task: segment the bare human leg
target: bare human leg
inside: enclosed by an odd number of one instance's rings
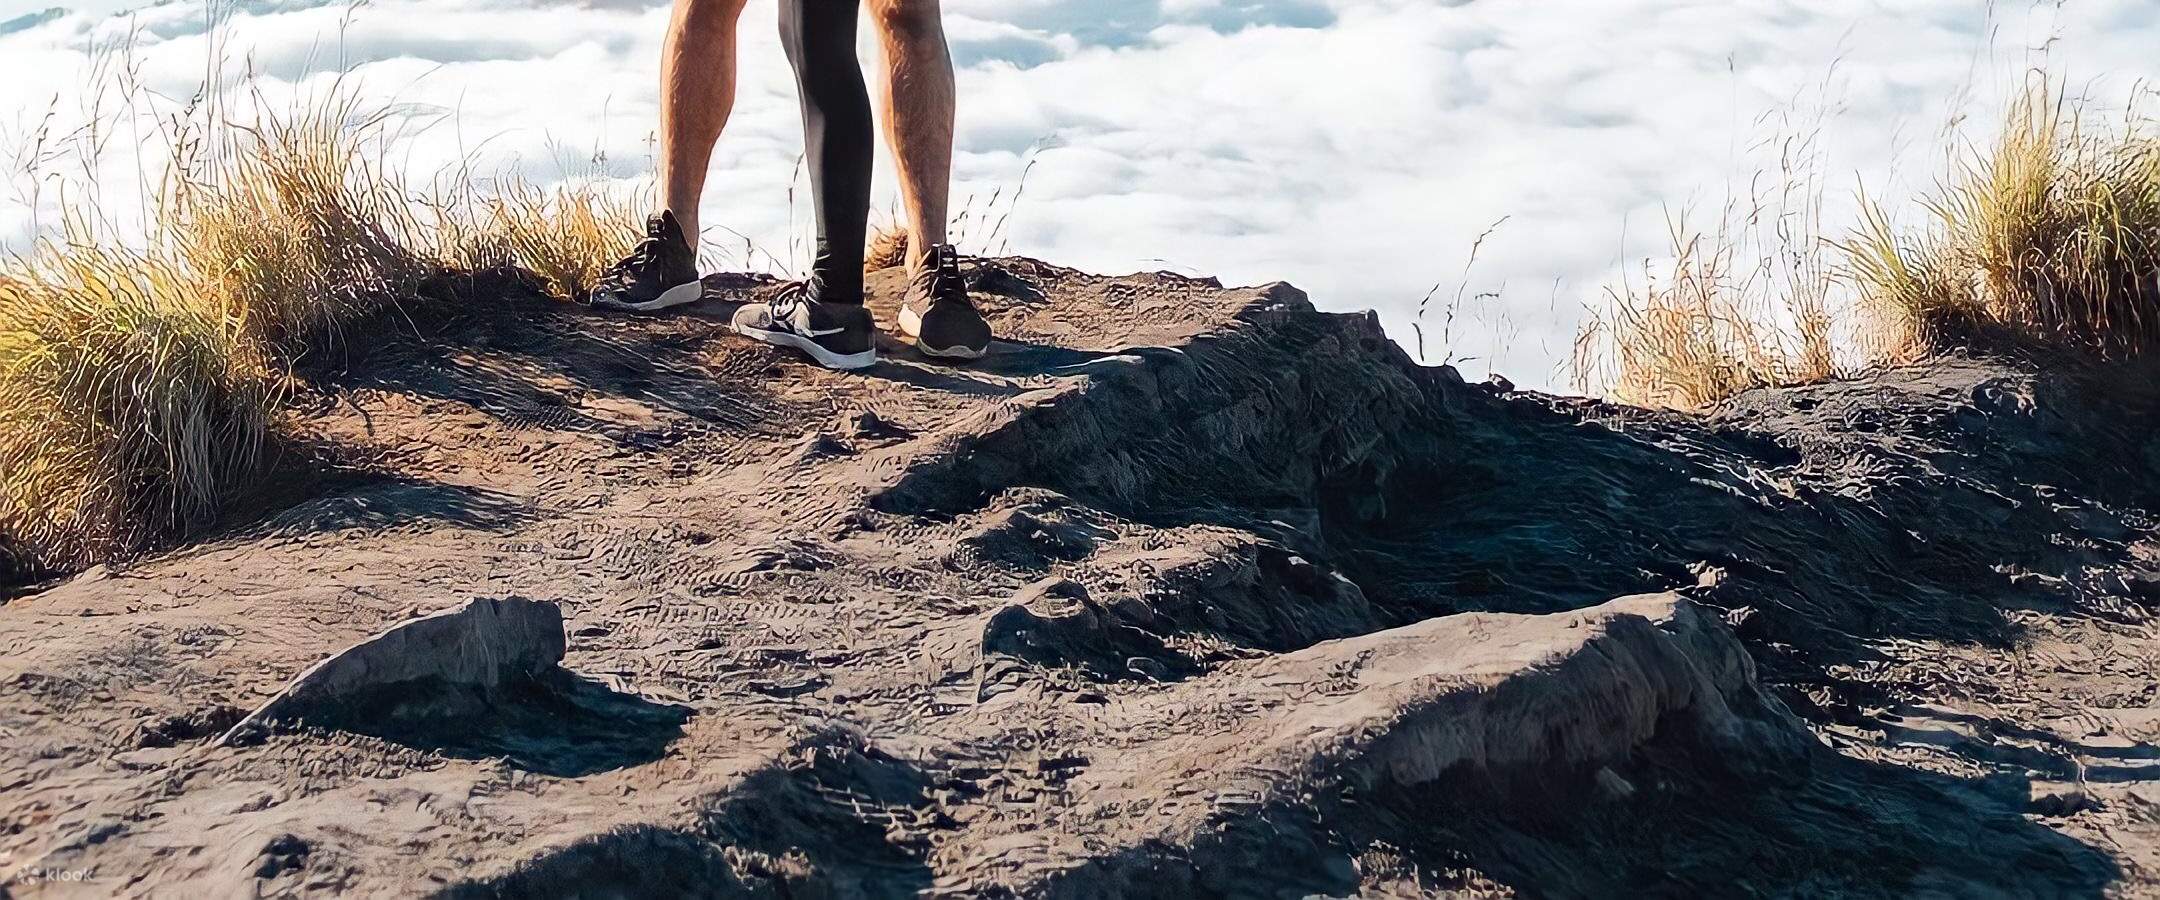
[[[886,69],[882,95],[889,143],[893,146],[910,232],[907,259],[911,278],[898,318],[901,331],[916,338],[917,349],[928,356],[973,360],[987,353],[992,329],[969,301],[956,250],[950,246],[947,228],[956,114],[956,84],[937,0],[869,0],[881,39]]]
[[[659,171],[662,209],[647,220],[645,236],[628,255],[607,268],[595,281],[590,298],[594,307],[641,312],[653,312],[699,300],[703,292],[697,269],[699,205],[710,156],[731,112],[735,94],[737,22],[746,0],[676,0],[662,58]]]
[[[694,246],[698,243],[699,207],[712,152],[732,113],[737,83],[737,26],[746,0],[676,0],[662,56],[659,171],[662,207],[673,212]]]
[[[956,107],[955,77],[943,31],[938,0],[870,0],[886,68],[881,94],[888,140],[894,152],[910,236],[908,262],[911,273],[919,271],[933,248],[946,243]]]

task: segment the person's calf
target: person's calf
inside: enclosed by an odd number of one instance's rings
[[[658,179],[662,209],[671,209],[695,246],[699,233],[698,209],[713,148],[727,124],[734,102],[736,82],[736,42],[738,25],[746,0],[675,0],[661,63]]]
[[[885,67],[883,91],[889,142],[895,156],[902,197],[907,209],[914,250],[909,261],[911,271],[917,271],[916,259],[933,247],[945,243],[956,105],[955,84],[937,0],[871,0],[872,17],[880,35]]]

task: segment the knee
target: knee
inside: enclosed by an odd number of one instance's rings
[[[857,16],[861,8],[860,0],[779,0],[779,25],[783,43],[792,56],[802,51],[822,56],[843,51],[852,56]]]
[[[942,37],[941,14],[938,0],[873,0],[873,14],[880,28],[895,40],[910,40]]]
[[[748,0],[675,0],[675,16],[683,29],[699,33],[730,30],[734,27]]]

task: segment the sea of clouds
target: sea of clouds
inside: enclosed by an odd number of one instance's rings
[[[2034,4],[1912,0],[945,0],[962,93],[955,205],[971,205],[970,251],[1007,249],[1093,270],[1167,269],[1243,283],[1291,280],[1327,309],[1376,309],[1401,341],[1478,376],[1497,368],[1525,386],[1565,387],[1563,362],[1579,322],[1612,280],[1668,253],[1667,217],[1689,208],[1704,222],[1730,198],[1762,194],[1796,147],[1824,186],[1825,231],[1842,229],[1859,188],[1893,201],[1936,179],[1951,135],[1984,140],[2000,105],[2033,65],[2046,65],[2075,93],[2117,106],[2160,72],[2160,2],[2084,0]],[[247,0],[213,29],[200,0],[93,0],[49,10],[45,0],[0,0],[0,162],[114,99],[116,45],[141,86],[180,102],[221,56],[226,79],[251,71],[267,96],[324,91],[340,77],[392,112],[407,171],[429,174],[463,160],[483,172],[514,169],[534,179],[595,178],[630,184],[649,176],[665,3],[657,0]],[[739,265],[783,271],[804,262],[800,124],[792,79],[775,38],[773,0],[752,0],[746,16],[739,104],[714,163],[704,215],[716,253]],[[16,168],[0,197],[0,245],[20,251],[83,197]],[[147,139],[138,127],[102,136],[100,208],[123,209],[152,177],[128,153]],[[880,163],[879,215],[895,207],[889,166]],[[866,26],[863,58],[877,60]]]

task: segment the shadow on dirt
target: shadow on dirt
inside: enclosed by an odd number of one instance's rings
[[[14,598],[31,592],[39,578],[46,577],[48,573],[31,562],[31,555],[27,549],[19,546],[8,535],[0,534],[0,605],[4,605]]]
[[[1025,393],[1027,388],[980,377],[972,370],[958,370],[912,355],[896,358],[891,354],[885,354],[876,366],[863,370],[866,377],[957,395],[999,398],[1009,398]]]
[[[553,669],[534,679],[481,694],[476,688],[431,682],[392,684],[316,720],[319,725],[369,735],[417,749],[465,759],[504,759],[514,768],[557,777],[573,778],[640,765],[661,758],[692,714],[687,707],[650,701],[561,669]]]
[[[437,522],[471,529],[502,530],[530,520],[535,513],[528,505],[511,496],[486,489],[446,484],[402,475],[354,473],[355,486],[335,494],[306,501],[290,507],[259,524],[260,530],[276,537],[295,537],[356,528],[378,530],[418,522]]]
[[[300,539],[313,535],[358,528],[379,530],[416,523],[435,522],[470,529],[503,530],[530,520],[535,511],[517,498],[487,489],[449,484],[347,460],[340,448],[287,435],[277,438],[274,462],[226,500],[224,512],[213,522],[166,535],[148,545],[154,549],[182,536],[199,542],[223,537],[251,540],[266,538]],[[40,582],[73,573],[36,567],[27,552],[10,552],[8,537],[0,534],[0,602],[51,586]]]
[[[1113,515],[1164,528],[1201,524],[1241,529],[1271,540],[1354,582],[1388,625],[1465,611],[1544,613],[1591,606],[1617,595],[1687,587],[1728,614],[1772,682],[1788,687],[1830,684],[1826,671],[1875,661],[1873,643],[1892,638],[2004,647],[2020,632],[2007,610],[2101,613],[2110,569],[2124,566],[2153,513],[2118,504],[2146,497],[2159,463],[2140,456],[2148,429],[2160,427],[2160,403],[2122,397],[2119,409],[2083,401],[2089,390],[1979,363],[1884,374],[1871,384],[1823,386],[1762,394],[1791,402],[1788,416],[1774,422],[1733,412],[1709,420],[1468,385],[1451,369],[1416,367],[1374,322],[1297,310],[1253,313],[1266,327],[1193,342],[1183,353],[1133,351],[1131,365],[1102,365],[1084,395],[1035,411],[981,439],[967,455],[920,466],[872,502],[886,512],[946,517],[969,514],[1014,485],[1048,489]],[[2071,471],[2123,473],[2124,489],[2075,480],[2107,503],[2035,480]],[[1837,681],[1847,703],[1872,697],[1870,684]],[[1874,391],[1863,402],[1835,403],[1836,391]]]
[[[2000,776],[1965,781],[1904,766],[1865,762],[1828,752],[1818,753],[1806,777],[1736,772],[1697,748],[1653,744],[1627,765],[1602,778],[1589,772],[1530,793],[1514,786],[1504,793],[1475,778],[1446,779],[1382,801],[1380,814],[1366,821],[1374,836],[1470,859],[1486,875],[1530,894],[1542,896],[1748,895],[1889,896],[1942,895],[2101,897],[2121,873],[2110,856],[2026,818],[2024,779]]]
[[[1729,896],[2011,896],[2102,897],[2121,874],[2112,858],[2023,816],[2024,783],[2018,778],[1959,779],[1817,751],[1803,771],[1750,771],[1704,750],[1660,739],[1611,771],[1537,772],[1535,779],[1496,780],[1494,776],[1460,770],[1418,787],[1314,797],[1309,805],[1269,807],[1229,822],[1189,849],[1152,845],[1092,861],[1043,886],[1045,896],[1351,895],[1518,894],[1540,897]]]
[[[896,825],[919,818],[931,780],[913,766],[841,734],[818,735],[792,749],[788,761],[756,770],[700,814],[694,827],[670,828],[642,825],[613,830],[530,859],[503,876],[453,886],[438,896],[450,898],[601,897],[916,897],[932,886],[934,874],[925,861],[929,845]]]
[[[775,433],[800,421],[800,413],[775,400],[765,385],[769,353],[708,353],[707,344],[726,331],[724,324],[700,316],[634,317],[600,312],[540,295],[515,271],[491,271],[446,280],[432,289],[439,296],[402,315],[386,316],[385,324],[403,332],[399,337],[325,357],[300,374],[323,391],[382,390],[465,404],[510,426],[606,435],[629,447],[654,439],[639,428],[592,414],[587,401],[628,401],[685,419],[684,425],[728,434]],[[715,276],[716,289],[737,290],[752,282]]]
[[[1034,388],[1015,381],[1049,375],[1068,376],[1085,371],[1089,365],[1117,355],[1085,352],[1031,343],[996,341],[983,359],[962,363],[933,359],[916,352],[912,346],[888,338],[880,349],[880,364],[862,371],[865,377],[957,395],[998,398],[1014,398]]]

